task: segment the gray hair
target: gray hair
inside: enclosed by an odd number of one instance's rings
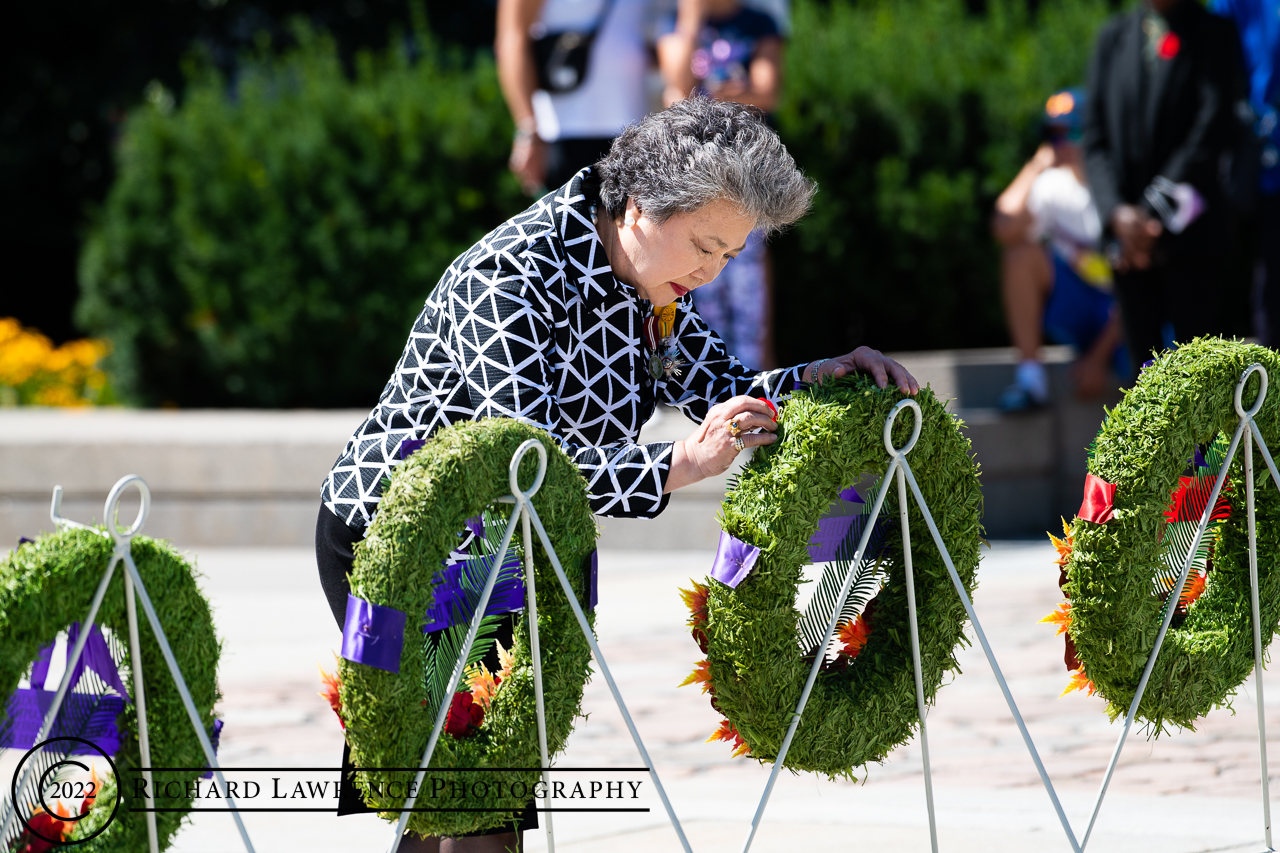
[[[675,214],[694,211],[716,200],[728,200],[768,232],[775,232],[798,221],[808,210],[817,187],[798,168],[775,132],[766,125],[761,112],[753,107],[695,95],[627,127],[615,141],[606,157],[597,164],[600,200],[613,219],[623,217],[628,198],[649,218],[660,224]]]

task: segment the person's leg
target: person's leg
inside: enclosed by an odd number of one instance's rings
[[[1102,395],[1113,382],[1111,375],[1117,349],[1123,344],[1123,335],[1118,309],[1111,316],[1085,352],[1081,354],[1070,370],[1077,397],[1084,400],[1092,399]]]
[[[1115,273],[1115,290],[1120,308],[1122,324],[1128,346],[1132,368],[1131,375],[1136,377],[1142,365],[1164,349],[1161,330],[1164,320],[1162,294],[1150,269]]]
[[[1173,325],[1175,342],[1182,344],[1202,335],[1219,335],[1223,332],[1219,325],[1216,294],[1220,293],[1221,276],[1225,267],[1219,255],[1196,255],[1171,258],[1154,271],[1162,280],[1167,317]]]
[[[1023,361],[1038,359],[1042,338],[1042,326],[1045,304],[1052,288],[1052,272],[1048,252],[1039,244],[1017,244],[1004,247],[1002,256],[1001,283],[1006,324],[1013,344]]]
[[[1273,347],[1280,345],[1280,193],[1259,198],[1256,242],[1257,248],[1256,275],[1261,292],[1261,302],[1266,319],[1265,328],[1258,330],[1262,345]]]
[[[322,588],[339,629],[343,628],[350,585],[348,576],[354,562],[353,545],[360,537],[360,533],[350,528],[321,503],[317,520],[315,544],[318,570]]]
[[[763,264],[764,272],[765,294],[764,300],[765,312],[762,347],[761,369],[766,370],[776,369],[778,365],[775,342],[775,318],[774,303],[775,285],[773,259],[769,246],[765,243]]]
[[[717,278],[693,291],[694,303],[703,319],[724,341],[729,352],[747,367],[756,370],[764,369],[763,348],[767,309],[767,293],[764,275],[764,246],[762,235],[755,233],[749,236],[745,250],[728,262]]]
[[[1001,409],[1008,412],[1024,411],[1042,406],[1048,400],[1048,376],[1039,359],[1045,304],[1053,288],[1052,269],[1047,251],[1039,244],[1024,244],[1007,245],[1003,250],[1001,280],[1003,303],[1008,331],[1019,356],[1014,382],[1002,393],[999,403]]]
[[[1088,282],[1074,266],[1055,253],[1053,257],[1053,289],[1045,309],[1044,332],[1046,339],[1054,343],[1070,345],[1077,355],[1070,372],[1076,396],[1081,399],[1090,399],[1101,395],[1112,382],[1112,365],[1122,340],[1119,313],[1114,294]],[[1123,376],[1129,374],[1126,362],[1117,372]]]

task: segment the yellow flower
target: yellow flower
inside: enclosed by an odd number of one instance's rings
[[[18,333],[8,339],[0,349],[0,383],[13,386],[24,384],[46,365],[53,346],[48,338],[38,333],[30,333],[20,329]]]
[[[0,345],[3,345],[15,338],[21,333],[21,325],[15,318],[0,317]]]
[[[15,318],[0,318],[0,405],[31,404],[53,406],[82,406],[96,402],[107,383],[107,376],[96,367],[111,348],[106,341],[87,339],[72,341],[55,348],[49,338],[32,329],[24,329]]]
[[[33,401],[36,405],[47,406],[72,407],[88,405],[88,401],[82,397],[78,396],[72,389],[64,385],[48,385],[36,391]]]
[[[489,671],[482,661],[468,666],[464,672],[464,679],[473,699],[477,703],[487,712],[498,687],[500,679],[495,678],[494,674]]]

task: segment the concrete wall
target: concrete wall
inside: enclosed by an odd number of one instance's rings
[[[63,515],[82,521],[101,521],[106,493],[119,477],[133,472],[145,478],[152,491],[154,504],[144,532],[183,546],[310,545],[313,534],[321,481],[365,411],[176,411],[0,409],[0,547],[51,529],[49,506],[53,485],[64,486]],[[979,350],[897,354],[920,380],[954,401],[982,469],[986,526],[990,536],[1040,535],[1057,526],[1057,515],[1072,516],[1079,505],[1087,448],[1101,421],[1103,400],[1084,405],[1070,397],[1066,372],[1070,353],[1059,347],[1048,352],[1053,394],[1052,406],[1035,413],[1008,417],[994,409],[999,393],[1011,380],[1016,361],[1012,350]],[[665,514],[654,520],[603,519],[603,546],[657,550],[714,547],[719,533],[715,516],[732,472],[676,492]],[[642,441],[676,440],[687,436],[694,426],[675,410],[663,410],[644,428]],[[136,504],[122,504],[122,519],[131,520]]]
[[[1117,389],[1100,399],[1082,402],[1073,396],[1069,372],[1073,352],[1067,347],[1047,347],[1044,352],[1050,380],[1050,405],[1036,412],[1008,415],[997,410],[1000,392],[1012,382],[1018,358],[1014,350],[1005,348],[894,354],[923,383],[929,383],[939,396],[954,400],[954,409],[963,421],[981,471],[984,500],[984,525],[989,536],[1040,536],[1047,530],[1060,531],[1059,517],[1072,518],[1080,505],[1087,464],[1087,450],[1103,422],[1104,407],[1111,408],[1122,398]]]
[[[0,544],[9,545],[20,535],[30,536],[52,529],[48,510],[54,484],[64,486],[63,515],[81,521],[102,521],[107,490],[124,474],[138,474],[148,483],[154,501],[144,532],[185,545],[297,545],[312,542],[321,482],[349,436],[367,413],[355,411],[189,411],[0,409]],[[132,492],[122,504],[121,520],[131,520],[136,507]]]

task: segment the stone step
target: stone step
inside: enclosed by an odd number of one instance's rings
[[[49,507],[53,485],[64,486],[63,516],[83,521],[101,521],[107,491],[124,474],[139,474],[148,484],[154,499],[145,532],[189,548],[198,545],[306,545],[313,541],[321,483],[349,436],[367,413],[349,410],[311,411],[167,411],[112,409],[23,409],[0,410],[0,544],[7,546],[20,537],[50,530]],[[133,519],[136,505],[132,489],[122,503],[121,518]]]

